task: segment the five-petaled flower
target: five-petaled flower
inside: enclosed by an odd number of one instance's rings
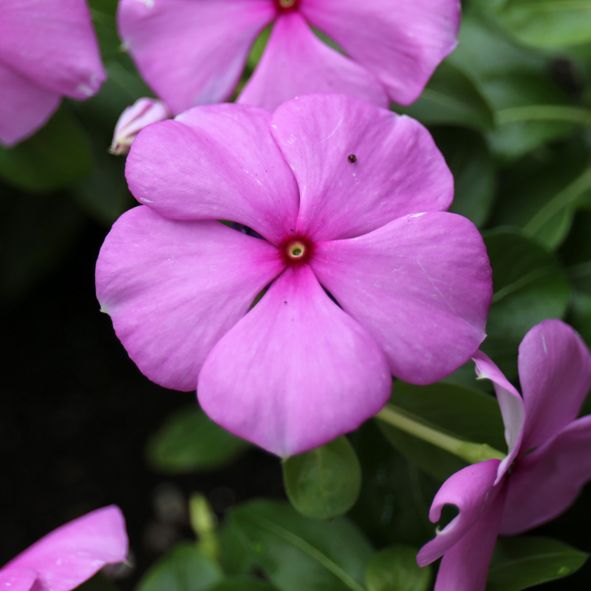
[[[28,137],[44,124],[58,107],[62,96],[80,100],[87,99],[97,92],[105,78],[95,35],[85,0],[0,0],[0,144],[10,146]]]
[[[69,591],[78,587],[106,565],[119,563],[126,560],[128,549],[128,543],[123,516],[117,507],[109,506],[92,512],[58,528],[21,553],[0,569],[0,589],[10,591]]]
[[[381,409],[389,397],[392,374],[412,383],[432,383],[453,371],[472,356],[482,342],[491,293],[491,272],[485,246],[475,226],[464,217],[445,212],[453,197],[453,178],[428,132],[414,120],[345,96],[311,95],[284,104],[272,115],[260,108],[236,105],[197,107],[172,120],[153,124],[139,134],[128,156],[126,174],[131,193],[144,205],[126,212],[115,224],[102,247],[97,266],[97,295],[104,311],[111,315],[116,333],[142,372],[162,386],[189,391],[197,388],[201,406],[219,425],[281,456],[308,450],[354,428]]]
[[[200,104],[228,101],[239,83],[252,43],[267,25],[273,26],[268,44],[258,66],[240,95],[239,102],[273,109],[283,102],[296,96],[310,93],[344,93],[384,106],[390,100],[406,105],[416,100],[437,66],[456,47],[460,16],[460,0],[264,0],[121,0],[118,16],[120,34],[145,80],[175,114]],[[314,28],[322,32],[339,44],[345,54],[331,48],[315,34]]]
[[[591,480],[591,416],[576,418],[591,386],[591,354],[576,332],[559,320],[548,320],[534,327],[525,337],[519,349],[519,374],[523,395],[523,399],[492,361],[482,353],[478,353],[475,360],[478,375],[493,382],[503,417],[509,453],[503,461],[492,460],[469,466],[450,477],[443,485],[435,497],[430,513],[432,522],[440,520],[443,505],[455,505],[459,510],[458,516],[418,553],[418,564],[426,565],[443,556],[435,587],[436,591],[480,591],[485,590],[488,568],[498,534],[511,535],[523,532],[552,519],[569,507],[586,481]]]

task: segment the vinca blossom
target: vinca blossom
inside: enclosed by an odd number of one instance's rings
[[[417,121],[345,96],[311,95],[287,102],[272,114],[251,106],[227,104],[197,107],[169,120],[146,127],[136,139],[127,158],[126,175],[131,192],[142,205],[125,213],[115,224],[101,249],[96,272],[98,300],[112,319],[116,333],[141,371],[156,383],[175,390],[196,391],[205,413],[226,429],[282,457],[312,448],[354,429],[381,409],[390,396],[392,374],[412,383],[432,383],[455,370],[473,355],[482,341],[491,294],[491,271],[483,240],[470,220],[445,212],[453,198],[453,177],[428,132]]]
[[[460,0],[272,0],[120,0],[118,17],[120,35],[144,78],[175,115],[199,104],[221,102],[230,99],[240,80],[252,45],[264,28],[272,24],[269,41],[259,64],[239,96],[239,102],[272,109],[294,96],[312,93],[339,93],[351,95],[385,107],[390,100],[406,105],[416,101],[438,64],[456,47],[460,16]],[[315,34],[314,29],[322,32],[341,47],[344,54],[332,48]]]
[[[7,565],[0,569],[0,589],[8,591],[69,591],[78,587],[105,566],[125,561],[128,550],[128,543],[123,516],[117,507],[109,506],[92,512],[60,527],[41,539],[10,561]]]
[[[11,146],[26,138],[43,126],[60,104],[62,96],[82,101],[95,94],[105,79],[105,75],[86,0],[0,0],[0,145]]]
[[[443,556],[435,587],[436,591],[485,591],[488,567],[498,535],[512,535],[522,533],[556,517],[570,506],[585,483],[591,479],[591,416],[576,418],[591,386],[591,354],[576,332],[559,320],[548,320],[534,327],[525,337],[519,349],[519,373],[523,398],[490,359],[481,352],[475,356],[477,375],[493,382],[503,417],[509,453],[503,461],[492,460],[469,466],[451,476],[437,493],[430,511],[430,519],[434,522],[440,520],[443,505],[455,505],[459,510],[459,515],[419,552],[418,563],[424,566]]]

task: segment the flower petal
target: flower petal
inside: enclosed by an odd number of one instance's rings
[[[46,89],[55,93],[77,99],[85,99],[95,94],[99,89],[106,76],[101,60],[97,42],[86,0],[9,0],[2,3],[2,17],[0,21],[0,58],[4,64]]]
[[[283,267],[275,248],[262,240],[245,235],[216,222],[178,222],[165,219],[146,207],[137,207],[124,214],[116,223],[106,239],[99,256],[96,273],[97,295],[103,309],[111,316],[115,330],[130,356],[146,376],[163,387],[188,391],[195,390],[198,373],[205,358],[217,340],[245,314],[255,297]]]
[[[199,104],[220,102],[230,98],[245,66],[250,48],[259,33],[275,17],[275,6],[267,0],[200,0],[196,1],[176,0],[159,1],[149,0],[120,0],[118,16],[119,31],[141,74],[154,91],[176,114]]]
[[[537,325],[528,332],[520,345],[518,362],[520,379],[525,406],[526,421],[524,436],[524,444],[526,450],[546,442],[560,431],[577,416],[591,386],[591,353],[577,333],[570,327],[559,320],[547,320]]]
[[[485,591],[489,568],[498,535],[504,500],[504,490],[499,490],[495,496],[490,501],[487,508],[471,529],[444,555],[439,568],[435,585],[434,591]]]
[[[199,400],[206,413],[215,421],[233,433],[281,456],[296,454],[318,446],[356,428],[364,421],[379,411],[389,398],[391,377],[382,352],[365,330],[333,303],[324,292],[308,266],[297,269],[288,269],[272,286],[257,306],[220,340],[208,357],[199,376],[198,390]]]
[[[386,107],[389,103],[384,87],[370,72],[331,48],[320,40],[312,31],[300,14],[293,12],[280,17],[275,24],[261,61],[240,95],[239,102],[258,106],[273,110],[282,103],[296,96],[312,93],[344,93]]]
[[[273,116],[273,133],[298,182],[301,198],[299,231],[312,234],[317,241],[352,237],[376,229],[397,218],[410,213],[445,210],[451,203],[453,196],[453,177],[427,130],[416,121],[347,97],[316,95],[291,101],[278,109]]]
[[[431,212],[401,218],[369,234],[354,239],[317,243],[312,265],[319,279],[345,310],[366,328],[385,352],[394,376],[411,383],[426,384],[439,380],[459,367],[472,356],[484,338],[484,329],[492,291],[490,266],[482,238],[471,222],[458,215],[441,212]]]
[[[524,405],[521,396],[490,358],[480,351],[473,358],[476,368],[478,379],[487,379],[493,382],[494,387],[502,415],[505,428],[505,439],[507,443],[509,452],[506,458],[501,462],[497,482],[504,476],[521,450],[524,421]]]
[[[36,571],[38,579],[35,589],[39,586],[39,591],[69,591],[76,588],[106,565],[122,562],[127,558],[128,544],[123,516],[117,507],[109,506],[92,512],[62,526],[41,539],[10,562],[6,567],[9,572],[13,569],[30,569]]]
[[[437,66],[456,47],[460,21],[460,0],[398,0],[394,9],[390,0],[304,0],[300,10],[310,22],[339,43],[352,58],[372,72],[387,87],[390,97],[398,103],[406,105],[415,101],[421,93]]]
[[[11,146],[25,139],[43,126],[60,104],[60,97],[56,94],[40,87],[26,78],[0,63],[0,88],[2,88],[2,98],[0,102],[0,145]]]
[[[29,569],[11,568],[7,568],[0,570],[0,588],[4,591],[30,591],[34,584],[37,578],[35,571]]]
[[[587,416],[573,422],[555,438],[532,453],[522,458],[510,478],[507,501],[503,517],[502,533],[508,535],[521,533],[553,519],[566,510],[579,494],[583,485],[591,480],[591,416]]]
[[[130,189],[137,199],[168,218],[184,220],[222,219],[238,222],[249,226],[272,241],[281,241],[290,230],[294,231],[298,205],[298,192],[296,183],[270,133],[270,115],[265,111],[249,106],[215,105],[195,108],[177,117],[176,121],[166,121],[151,125],[140,133],[134,142],[127,160],[126,175]]]
[[[421,548],[417,556],[417,561],[420,566],[427,566],[448,552],[469,533],[484,516],[489,507],[491,500],[495,497],[494,483],[499,464],[499,460],[490,460],[476,464],[470,465],[455,473],[445,481],[435,496],[429,514],[430,522],[437,523],[441,518],[443,507],[447,505],[455,506],[460,511],[443,530],[437,532],[436,537]]]

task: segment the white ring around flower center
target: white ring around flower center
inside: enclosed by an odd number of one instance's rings
[[[287,249],[287,256],[290,258],[295,260],[300,259],[305,255],[306,251],[306,246],[303,242],[297,241],[293,241],[295,242],[290,243]]]

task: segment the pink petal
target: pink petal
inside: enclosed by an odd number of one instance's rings
[[[111,316],[115,330],[130,356],[146,376],[164,387],[187,391],[195,390],[199,370],[211,348],[246,312],[256,296],[283,267],[275,248],[262,240],[245,235],[216,222],[181,222],[167,220],[146,207],[136,207],[120,217],[107,237],[99,255],[96,272],[97,294],[103,310]]]
[[[2,91],[2,98],[0,102],[0,145],[11,146],[25,139],[44,125],[59,105],[60,97],[56,94],[40,87],[26,78],[0,63],[0,87]]]
[[[490,501],[487,508],[468,533],[444,555],[438,571],[435,587],[435,591],[485,591],[489,567],[497,540],[504,501],[504,491],[500,489]]]
[[[417,556],[417,561],[420,566],[427,566],[448,552],[466,536],[485,516],[495,495],[494,483],[499,464],[499,460],[489,460],[476,464],[470,465],[454,474],[444,482],[434,498],[429,514],[429,518],[432,523],[437,523],[441,518],[443,507],[447,505],[455,506],[460,511],[443,530],[437,532],[436,537],[421,548]]]
[[[425,384],[434,382],[453,372],[473,355],[485,336],[484,328],[492,291],[490,266],[482,238],[471,222],[458,215],[441,212],[430,212],[403,217],[369,234],[355,238],[317,244],[312,265],[320,280],[345,310],[367,329],[387,355],[393,375],[411,383]]]
[[[49,91],[77,99],[85,99],[95,94],[106,78],[88,8],[85,0],[3,0],[2,5],[2,16],[0,20],[0,59],[5,64],[9,64],[11,68]]]
[[[351,58],[372,72],[387,87],[390,97],[398,103],[408,105],[418,98],[437,66],[456,46],[460,20],[460,0],[399,0],[394,7],[391,0],[302,0],[301,11],[310,22],[339,43]]]
[[[493,382],[497,398],[502,415],[505,428],[505,439],[507,443],[509,452],[506,458],[501,462],[497,482],[504,476],[521,450],[524,420],[524,405],[521,396],[490,358],[480,351],[473,358],[476,368],[478,379],[487,379]]]
[[[273,19],[275,12],[274,4],[267,0],[189,0],[120,0],[118,16],[119,31],[141,74],[157,95],[165,101],[176,114],[199,104],[220,102],[229,98],[238,82],[245,65],[250,48],[261,30]]]
[[[331,48],[319,39],[312,31],[308,23],[296,11],[280,17],[274,25],[269,41],[262,58],[255,71],[239,97],[239,102],[263,107],[272,110],[284,102],[296,96],[312,93],[340,93],[357,97],[384,107],[389,104],[384,87],[370,72]]]
[[[507,501],[503,518],[502,533],[508,535],[521,533],[553,519],[566,510],[579,494],[584,484],[591,480],[591,416],[587,416],[573,422],[555,438],[532,453],[523,457],[510,477]]]
[[[38,579],[34,590],[45,591],[69,591],[79,586],[106,565],[122,562],[127,558],[128,544],[123,516],[117,507],[111,506],[94,511],[55,530],[37,542],[10,562],[4,569],[10,572],[14,569],[30,569],[36,572]]]
[[[30,591],[32,588],[37,578],[35,571],[29,569],[9,568],[0,570],[0,589],[3,591]]]
[[[451,203],[453,196],[453,178],[443,158],[427,130],[416,121],[344,96],[323,96],[317,95],[291,101],[278,109],[273,116],[273,133],[296,177],[301,192],[300,230],[311,234],[318,240],[352,237],[376,229],[397,218],[410,213],[445,210]]]
[[[182,114],[175,120],[153,124],[141,132],[134,142],[127,160],[126,175],[130,189],[137,199],[166,217],[182,220],[224,219],[247,225],[272,241],[281,241],[294,230],[298,204],[298,190],[294,179],[270,133],[270,115],[265,111],[253,107],[232,105],[215,105],[196,108]]]
[[[591,353],[579,336],[573,329],[559,320],[547,320],[537,325],[528,332],[519,347],[519,373],[525,406],[526,421],[524,437],[525,450],[544,443],[560,431],[577,416],[591,386]]]
[[[198,390],[199,400],[206,413],[215,421],[233,433],[281,456],[296,454],[318,446],[354,429],[381,409],[389,398],[391,379],[387,364],[379,348],[365,330],[333,303],[324,292],[308,266],[297,269],[288,269],[272,286],[256,307],[219,341],[207,359],[199,377]]]

